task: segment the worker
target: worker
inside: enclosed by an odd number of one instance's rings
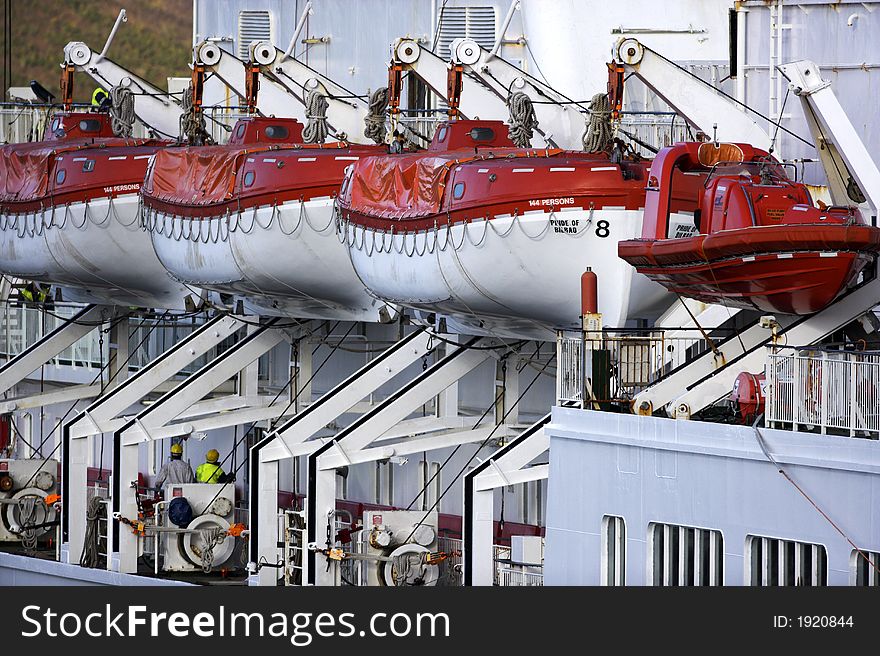
[[[104,89],[98,85],[95,89],[92,95],[91,102],[92,106],[101,106],[109,97],[108,92]]]
[[[20,296],[28,303],[44,303],[48,297],[48,290],[33,281],[30,281],[20,289]]]
[[[215,449],[210,449],[206,455],[206,462],[198,466],[196,470],[196,480],[200,483],[220,483],[228,481],[228,477],[217,462],[219,458],[219,452]]]
[[[403,153],[406,145],[406,140],[402,132],[396,129],[393,132],[393,137],[388,151],[393,154],[398,154]]]
[[[195,480],[191,466],[182,460],[183,450],[180,443],[173,443],[170,448],[170,460],[163,465],[156,479],[155,488],[160,490],[166,482],[172,484],[182,484],[193,483]]]

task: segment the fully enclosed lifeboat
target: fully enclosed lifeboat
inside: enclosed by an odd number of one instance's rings
[[[302,144],[303,125],[294,119],[252,118],[240,119],[227,146],[170,149],[157,154],[145,180],[142,196],[146,211],[146,223],[156,251],[164,266],[177,280],[230,295],[230,299],[241,296],[261,312],[299,317],[377,321],[384,318],[384,304],[370,296],[356,275],[338,235],[334,215],[336,196],[346,168],[358,159],[376,153],[381,147],[335,143],[315,145]]]
[[[823,309],[843,292],[880,250],[880,229],[866,224],[858,208],[815,206],[805,185],[789,180],[780,164],[765,151],[742,144],[685,143],[663,149],[651,167],[642,238],[619,243],[619,256],[644,274],[676,294],[706,302],[784,314],[807,315]],[[673,225],[670,221],[670,198],[678,171],[704,179],[694,226]]]
[[[115,137],[106,113],[65,112],[54,115],[42,142],[5,145],[0,152],[0,269],[4,274],[64,287],[64,299],[113,304],[182,309],[191,290],[170,278],[158,260],[140,221],[139,192],[150,157],[170,142]]]
[[[555,330],[580,328],[580,277],[589,267],[598,277],[598,305],[606,327],[623,327],[629,320],[654,318],[671,303],[667,292],[616,257],[616,242],[640,235],[648,166],[645,162],[615,154],[516,148],[507,136],[507,126],[499,121],[462,120],[440,124],[427,152],[364,158],[354,164],[340,191],[340,227],[356,271],[373,294],[389,302],[453,318],[461,331],[550,340]],[[672,205],[691,222],[698,183],[684,177]]]

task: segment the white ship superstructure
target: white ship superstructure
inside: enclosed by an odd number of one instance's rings
[[[2,284],[0,342],[0,582],[284,586],[477,585],[880,585],[880,535],[871,520],[880,470],[878,283],[872,263],[828,306],[810,315],[766,315],[671,295],[617,257],[617,240],[641,237],[644,208],[578,208],[575,222],[590,224],[594,268],[578,242],[531,240],[550,211],[494,224],[473,220],[444,228],[453,245],[470,239],[468,249],[429,249],[433,226],[409,233],[351,223],[334,188],[326,197],[259,206],[198,222],[168,209],[145,214],[141,196],[132,195],[133,235],[72,243],[53,223],[29,254],[47,259],[35,281],[63,286],[63,294],[41,299],[23,269]],[[730,141],[771,150],[794,181],[810,184],[813,201],[856,207],[875,226],[880,202],[873,109],[863,93],[876,73],[878,2],[675,2],[658,17],[655,3],[633,2],[612,11],[596,2],[377,0],[243,0],[221,4],[193,2],[194,67],[208,132],[225,141],[234,118],[295,118],[335,139],[374,144],[362,128],[382,126],[381,156],[398,130],[411,149],[428,144],[438,123],[466,119],[517,123],[522,105],[534,112],[530,147],[537,151],[582,150],[590,123],[607,120],[637,165],[676,141],[699,142],[718,151]],[[166,137],[179,113],[173,96],[151,87],[135,101],[141,129]],[[69,36],[67,64],[121,85],[118,66],[105,58],[113,36],[98,54]],[[195,482],[157,481],[173,445],[193,471],[213,457],[226,476]],[[149,273],[140,295],[116,293],[110,268],[87,272],[89,259],[118,267],[129,291]],[[249,155],[281,176],[292,173],[272,147]],[[615,222],[625,212],[626,232],[606,242],[595,236],[596,221]],[[292,222],[324,228],[319,241],[292,242]],[[674,212],[677,227],[699,233],[701,215]],[[158,280],[180,293],[180,304],[156,303]],[[6,253],[36,241],[9,231],[3,234]],[[233,193],[247,185],[245,168],[224,179]],[[588,107],[612,80],[608,106]],[[378,91],[390,83],[387,114]],[[77,288],[92,305],[71,304]],[[103,278],[102,293],[86,293]]]

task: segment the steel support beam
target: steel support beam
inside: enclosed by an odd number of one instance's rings
[[[499,451],[493,457],[486,460],[464,476],[464,499],[462,557],[465,585],[478,585],[491,586],[493,582],[494,561],[493,556],[493,527],[494,491],[498,488],[548,478],[548,468],[544,466],[522,469],[549,449],[549,438],[543,430],[550,420],[549,413]]]
[[[119,429],[114,423],[122,412],[142,399],[184,368],[239,330],[243,325],[237,318],[230,316],[216,316],[163,353],[133,376],[103,395],[63,427],[64,444],[62,453],[63,489],[62,535],[69,562],[76,563],[80,560],[85,532],[85,521],[87,501],[87,477],[90,437]]]
[[[317,433],[342,415],[352,410],[358,403],[430,353],[432,338],[423,328],[411,333],[373,359],[252,447],[250,462],[250,532],[249,537],[250,559],[252,563],[275,563],[278,559],[278,524],[277,520],[279,460],[294,458],[292,450],[301,447]],[[276,585],[277,571],[273,568],[263,566],[252,580],[253,585]],[[311,371],[311,359],[306,369],[302,353],[300,359],[300,375]],[[319,445],[316,441],[303,455]]]
[[[378,438],[409,416],[412,412],[488,359],[492,358],[492,351],[485,349],[495,343],[490,338],[475,338],[457,348],[402,387],[394,394],[344,429],[308,457],[308,543],[325,546],[327,521],[332,521],[336,509],[335,468],[340,466],[339,453],[345,454],[343,460],[360,461],[357,454],[367,448]],[[305,581],[315,585],[334,585],[334,571],[328,572],[315,552],[309,550],[305,559]],[[379,449],[371,459],[382,459],[385,450]],[[427,445],[420,445],[423,451]]]
[[[128,518],[137,517],[136,492],[131,486],[137,480],[139,443],[164,438],[158,431],[229,378],[236,376],[242,369],[287,338],[286,332],[272,327],[281,320],[274,318],[247,335],[232,347],[193,374],[179,386],[143,410],[114,433],[113,510]],[[118,560],[117,571],[128,573],[137,572],[138,537],[122,527],[118,521],[113,523],[113,551]]]

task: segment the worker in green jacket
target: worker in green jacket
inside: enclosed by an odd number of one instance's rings
[[[206,462],[199,465],[196,470],[195,477],[197,482],[202,483],[220,483],[227,482],[227,476],[218,463],[219,457],[219,452],[215,449],[210,449],[206,455]]]

